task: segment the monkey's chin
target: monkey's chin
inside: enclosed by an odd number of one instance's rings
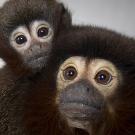
[[[98,115],[100,115],[99,112],[98,108],[96,108],[92,106],[87,105],[80,103],[63,103],[65,104],[61,104],[60,108],[59,106],[60,111],[62,114],[67,120],[69,124],[69,126],[78,128],[85,129],[90,126],[89,125],[89,124],[97,119]]]
[[[43,56],[39,57],[33,60],[29,61],[28,65],[29,67],[30,68],[34,71],[38,71],[45,67],[46,65],[47,56]]]
[[[69,118],[67,118],[68,125],[71,127],[75,128],[84,129],[82,130],[87,130],[87,127],[89,127],[89,121],[81,121]]]

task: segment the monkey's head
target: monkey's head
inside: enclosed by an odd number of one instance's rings
[[[57,77],[57,90],[56,103],[58,106],[61,113],[71,127],[79,128],[87,130],[91,135],[101,135],[111,135],[113,134],[118,135],[122,134],[126,135],[130,135],[135,134],[135,129],[134,131],[135,123],[135,59],[135,41],[133,40],[113,32],[104,29],[96,28],[89,28],[76,28],[59,39],[57,46],[59,49],[59,54],[57,54],[58,59],[61,60],[60,66],[58,70]],[[57,52],[55,48],[56,54]]]
[[[17,53],[18,55],[21,59],[23,64],[33,69],[40,69],[46,65],[46,61],[48,58],[53,42],[58,35],[61,30],[64,30],[70,27],[71,21],[70,15],[63,5],[59,3],[58,3],[54,0],[11,0],[5,4],[1,9],[0,18],[1,16],[0,28],[1,34],[3,34],[5,38],[5,40],[7,40],[9,44],[6,44],[7,53],[11,51],[13,52],[11,53]],[[3,55],[3,59],[7,62],[9,61],[11,62],[10,58],[7,58],[5,53],[5,58]]]

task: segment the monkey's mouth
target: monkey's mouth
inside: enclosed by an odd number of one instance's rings
[[[85,103],[76,102],[72,102],[70,103],[62,103],[60,106],[60,111],[68,118],[81,121],[94,120],[96,116],[98,116],[99,111],[100,112],[99,108],[97,108],[91,105],[83,104]]]
[[[42,57],[39,57],[31,61],[30,60],[30,65],[34,66],[35,67],[41,67],[42,64],[43,66],[45,58],[41,56]]]
[[[40,56],[33,58],[35,59],[30,59],[28,62],[29,67],[33,69],[43,69],[41,68],[45,67],[47,58],[47,55],[43,55],[45,56],[42,55]]]
[[[45,58],[46,57],[41,56],[39,57],[32,61],[32,62],[36,62],[34,63],[39,62],[43,62]]]

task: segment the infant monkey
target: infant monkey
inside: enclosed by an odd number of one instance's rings
[[[9,65],[14,72],[16,72],[16,67],[20,68],[24,66],[29,68],[33,72],[37,72],[39,71],[46,66],[46,63],[49,57],[51,50],[52,47],[55,42],[55,39],[59,36],[60,32],[66,30],[70,27],[71,23],[71,19],[70,15],[68,11],[63,5],[59,3],[54,0],[11,0],[7,2],[6,2],[4,6],[0,9],[0,19],[1,17],[0,25],[0,29],[1,33],[5,38],[6,42],[8,43],[4,45],[3,50],[1,48],[1,56],[5,62]],[[20,59],[20,64],[18,65],[14,65],[14,61],[17,61],[14,59],[11,60],[6,53],[10,53],[11,56],[14,55]],[[5,53],[2,53],[5,48]]]
[[[0,29],[1,33],[0,40],[0,57],[6,62],[6,66],[0,71],[0,127],[0,134],[5,135],[26,135],[29,133],[25,129],[22,120],[24,116],[24,107],[26,103],[27,95],[29,98],[29,90],[25,91],[26,88],[28,88],[36,82],[36,80],[40,74],[41,70],[47,66],[47,62],[51,54],[51,50],[56,40],[61,32],[66,30],[70,27],[71,23],[71,18],[69,13],[67,9],[62,4],[58,3],[54,0],[11,0],[6,2],[4,6],[0,9]],[[39,134],[35,132],[33,135]]]

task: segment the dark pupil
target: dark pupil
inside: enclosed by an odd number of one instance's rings
[[[42,37],[47,36],[49,31],[48,28],[43,27],[39,29],[38,32],[38,37]]]
[[[75,79],[75,78],[77,75],[76,69],[72,67],[68,68],[64,71],[64,78],[67,80],[71,80]]]
[[[67,76],[72,77],[74,76],[75,72],[74,70],[69,70],[67,73],[66,71],[67,75]]]
[[[27,43],[27,38],[23,35],[18,36],[16,39],[15,39],[17,44],[21,44],[20,45],[25,43],[26,41]]]
[[[100,76],[99,74],[99,80],[103,81],[106,80],[106,75],[105,74],[101,74]]]

